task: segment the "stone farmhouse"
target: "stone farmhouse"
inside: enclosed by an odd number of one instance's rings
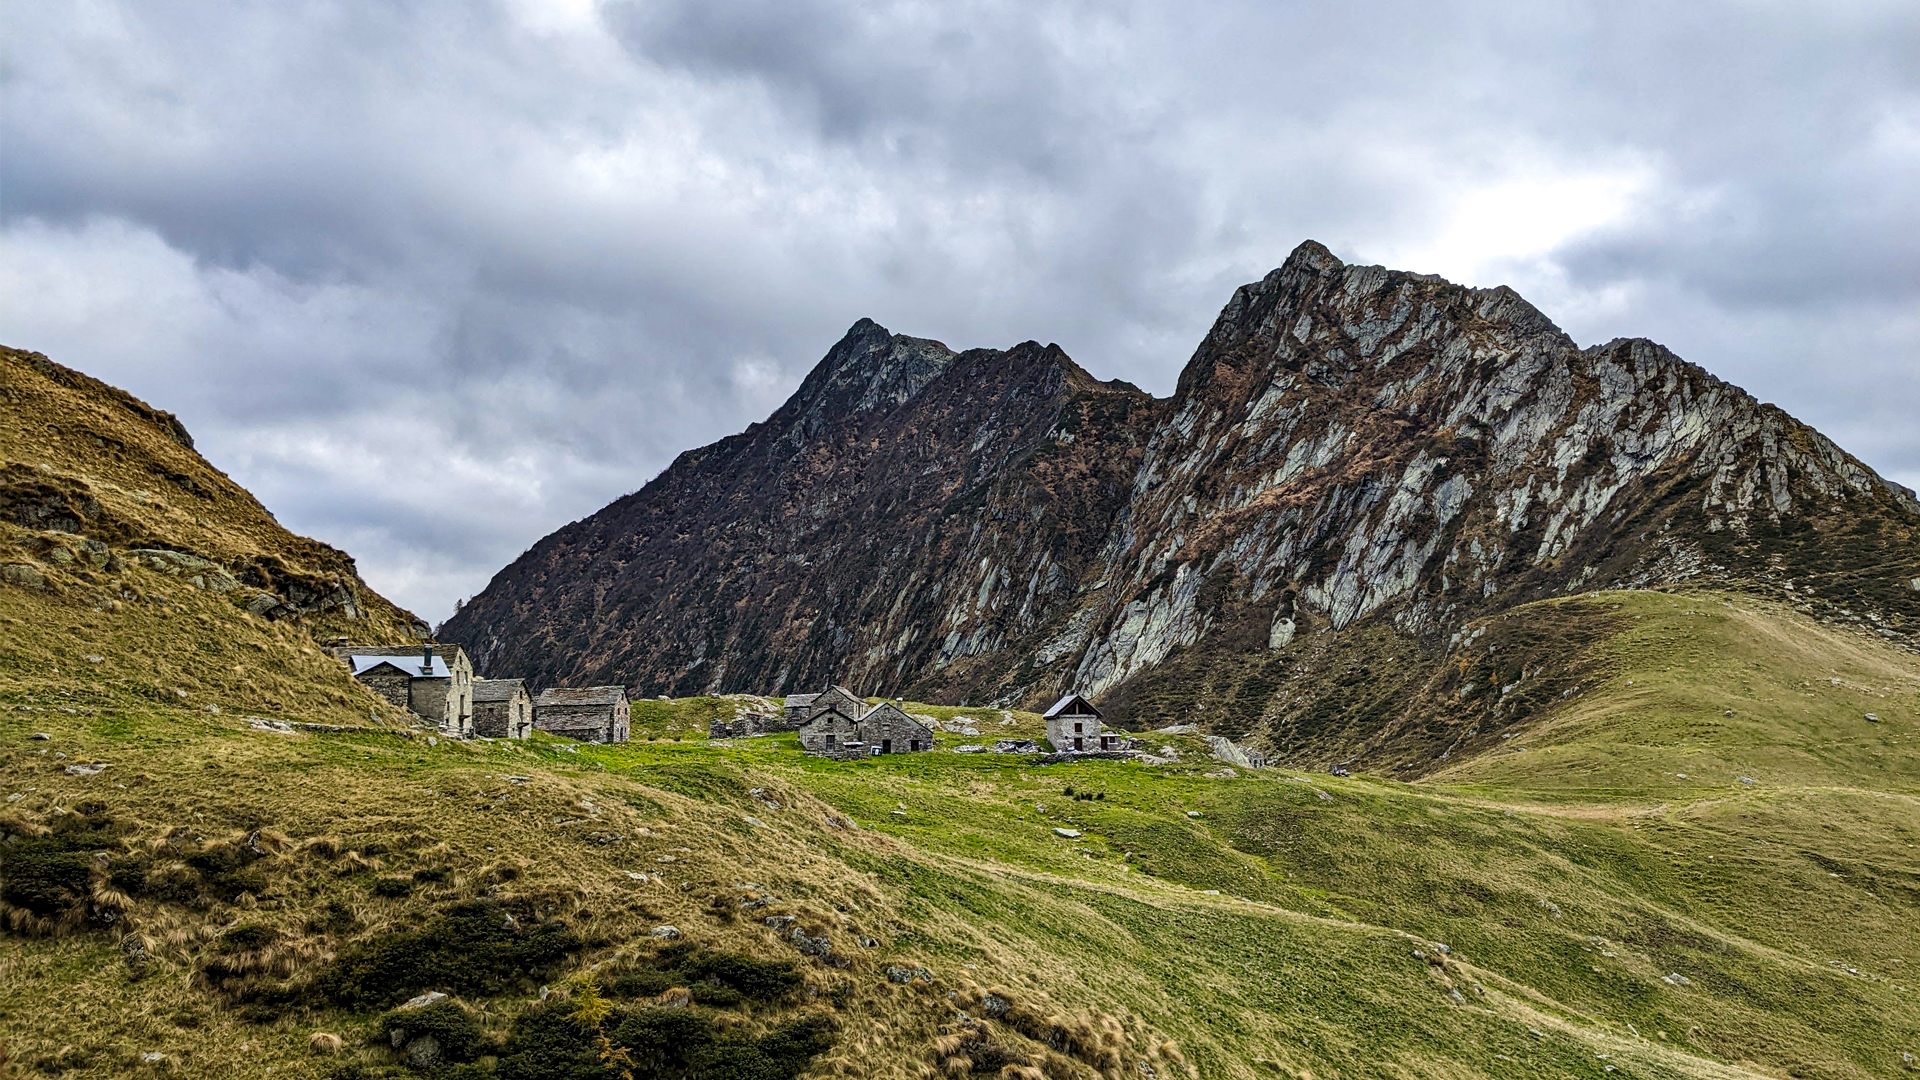
[[[473,675],[471,662],[458,645],[383,646],[343,645],[331,647],[328,652],[348,666],[354,677],[394,705],[437,725],[445,735],[464,738],[474,734]]]
[[[628,741],[630,732],[630,706],[625,687],[616,685],[579,688],[551,688],[542,691],[533,700],[533,726],[541,731],[586,742],[621,743]]]
[[[818,695],[795,695],[810,698],[799,706],[805,709],[805,718],[799,730],[799,741],[806,752],[845,761],[878,754],[926,752],[934,749],[935,733],[931,728],[914,719],[892,701],[871,706],[837,685]],[[791,716],[796,704],[791,696],[786,703]]]
[[[1103,714],[1079,694],[1070,693],[1060,699],[1043,714],[1047,738],[1056,753],[1072,753],[1103,751],[1117,751],[1125,748],[1127,739],[1123,734],[1106,732],[1102,722]]]
[[[483,679],[473,681],[474,733],[481,737],[523,739],[529,735],[533,727],[533,702],[523,679]]]

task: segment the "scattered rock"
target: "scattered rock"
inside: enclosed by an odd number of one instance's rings
[[[402,1010],[415,1010],[428,1007],[439,1003],[448,1000],[448,994],[436,991],[428,991],[410,999],[398,1008]]]
[[[53,738],[49,733],[37,732],[30,735],[30,740],[35,741],[49,741]]]
[[[1746,776],[1741,776],[1737,778],[1739,783],[1750,786],[1756,784],[1754,778]]]
[[[165,1054],[157,1051],[150,1051],[141,1053],[140,1059],[143,1064],[158,1064],[166,1060]]]
[[[1198,730],[1198,725],[1190,723],[1172,725],[1160,729],[1156,729],[1156,733],[1166,735],[1177,735],[1196,734]]]
[[[1874,723],[1880,723],[1880,717],[1875,713],[1867,713],[1864,714],[1866,721]]]
[[[38,568],[30,564],[9,564],[0,568],[0,580],[27,588],[44,588],[46,584],[45,576]]]
[[[763,921],[765,925],[775,929],[784,929],[796,922],[796,917],[791,915],[775,915],[765,917]]]
[[[423,1035],[408,1042],[405,1047],[405,1053],[408,1064],[414,1069],[423,1070],[434,1068],[442,1062],[442,1049],[436,1037],[430,1035]]]
[[[982,999],[982,1010],[987,1017],[994,1019],[999,1019],[1004,1017],[1011,1011],[1012,1005],[1011,1001],[1005,997],[990,991]]]
[[[1063,838],[1074,839],[1080,838],[1083,834],[1078,830],[1061,827],[1057,827],[1052,830],[1054,834]]]
[[[1688,977],[1676,972],[1662,977],[1662,981],[1675,986],[1688,986],[1692,983]]]
[[[1202,812],[1196,811],[1187,811],[1186,816],[1190,819],[1198,819],[1203,817]]]
[[[77,763],[66,766],[65,770],[68,775],[87,777],[98,775],[108,767],[108,763]]]
[[[880,942],[871,937],[862,934],[858,939],[860,945],[864,948],[875,948],[879,947]]]
[[[91,664],[100,664],[104,662],[104,657],[97,655],[86,655],[85,660]]]
[[[677,927],[670,925],[662,925],[652,928],[651,937],[661,940],[673,940],[678,939],[682,936],[681,932]]]
[[[890,982],[898,984],[909,984],[914,982],[931,983],[934,979],[926,968],[919,966],[891,966],[886,969],[886,974]]]
[[[202,707],[202,711],[206,713],[215,715],[220,714],[221,710],[217,704],[208,703]]]

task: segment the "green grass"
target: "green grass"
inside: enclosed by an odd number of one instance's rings
[[[918,1076],[938,1066],[935,1044],[983,987],[1002,986],[1025,1010],[988,1026],[1060,1076],[1097,1076],[1091,1060],[1046,1049],[1047,1031],[1099,1030],[1133,1077],[1142,1058],[1161,1075],[1216,1077],[1867,1077],[1896,1075],[1920,1041],[1911,965],[1920,964],[1920,817],[1914,805],[1920,663],[1878,642],[1732,596],[1609,593],[1629,627],[1607,643],[1606,679],[1512,733],[1514,746],[1452,763],[1421,783],[1267,770],[1223,778],[1190,738],[1176,767],[1097,761],[1042,766],[1018,755],[927,753],[840,763],[803,756],[791,735],[712,744],[694,737],[729,699],[635,703],[635,729],[656,737],[617,747],[439,743],[379,734],[289,736],[253,731],[232,718],[107,693],[86,713],[0,711],[0,758],[15,829],[96,798],[147,847],[181,827],[210,843],[261,828],[286,839],[261,866],[266,894],[197,907],[136,901],[127,917],[155,942],[147,971],[134,978],[111,930],[6,937],[0,1037],[26,1074],[126,1075],[146,1049],[164,1051],[195,1075],[323,1076],[336,1063],[305,1048],[314,1029],[346,1035],[348,1060],[381,1065],[376,1019],[390,1000],[342,1006],[296,992],[329,961],[428,924],[451,904],[495,894],[574,927],[585,946],[561,967],[618,971],[652,949],[651,927],[669,922],[704,946],[766,961],[800,961],[808,1000],[838,1025],[817,1075]],[[196,981],[230,923],[271,926],[294,961],[288,1003],[269,1012],[212,994]],[[539,994],[531,981],[467,1000],[496,1041]],[[820,966],[762,921],[784,914],[828,937],[848,967]],[[794,1014],[746,1002],[725,1011],[757,1039]],[[978,723],[981,738],[942,735],[942,747],[987,740],[997,710],[908,710]],[[3,667],[11,703],[51,700],[53,685]],[[932,970],[934,985],[891,983],[885,969],[905,964]],[[112,761],[98,778],[66,776],[65,761]],[[380,896],[384,879],[413,881],[405,895]]]

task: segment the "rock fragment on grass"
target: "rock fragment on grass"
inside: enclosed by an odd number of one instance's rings
[[[1082,833],[1078,830],[1061,827],[1057,827],[1052,830],[1054,834],[1060,837],[1070,839],[1076,839],[1081,837]]]
[[[679,939],[682,935],[680,930],[672,925],[661,925],[653,928],[650,935],[654,938],[661,940],[672,940]]]

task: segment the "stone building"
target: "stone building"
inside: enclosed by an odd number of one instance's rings
[[[473,685],[474,719],[475,734],[483,737],[525,739],[533,728],[533,704],[524,679],[475,679]]]
[[[1068,753],[1121,750],[1125,746],[1126,738],[1123,734],[1106,732],[1103,723],[1103,714],[1081,695],[1070,693],[1059,700],[1043,714],[1047,738],[1055,752]]]
[[[816,696],[808,705],[808,719],[800,729],[800,741],[803,749],[813,754],[847,760],[878,754],[925,752],[934,749],[935,734],[932,729],[911,717],[892,701],[870,707],[841,688],[836,688]]]
[[[783,721],[790,726],[788,730],[801,730],[817,712],[835,709],[845,716],[856,717],[863,715],[867,708],[865,700],[842,686],[835,685],[820,693],[790,695],[784,699]]]
[[[438,726],[445,735],[464,738],[474,735],[472,664],[458,645],[378,646],[344,645],[332,647],[327,651],[348,666],[354,677],[397,707],[404,708]]]
[[[551,688],[542,691],[533,699],[533,724],[538,730],[583,741],[601,743],[619,743],[628,741],[630,728],[630,706],[625,687],[616,685],[579,688]]]

